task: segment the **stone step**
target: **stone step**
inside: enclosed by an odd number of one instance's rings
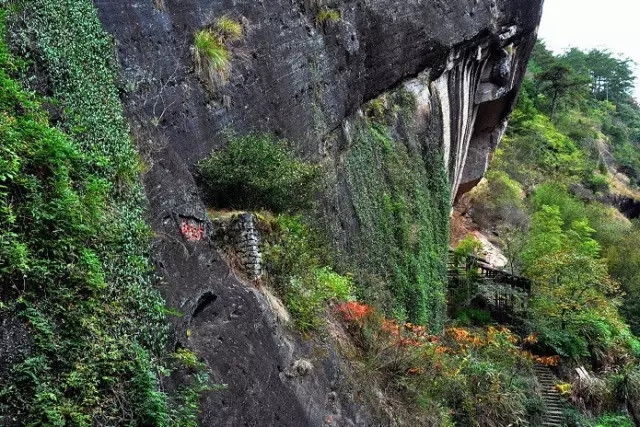
[[[565,406],[565,400],[555,387],[559,380],[552,374],[551,369],[537,365],[535,367],[535,372],[542,389],[541,394],[545,407],[545,411],[542,418],[542,427],[561,427],[563,424],[564,418],[563,414]]]

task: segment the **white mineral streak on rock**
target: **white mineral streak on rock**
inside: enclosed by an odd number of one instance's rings
[[[452,199],[456,195],[460,185],[470,143],[477,115],[477,106],[475,100],[478,83],[478,76],[482,75],[486,60],[478,61],[479,50],[477,55],[448,68],[434,83],[434,91],[439,98],[442,114],[443,154],[446,168],[450,171],[451,188]],[[455,151],[452,159],[451,157],[452,146]],[[453,169],[448,168],[453,161]]]
[[[445,169],[448,170],[449,166],[451,146],[451,124],[452,120],[451,115],[451,109],[449,97],[449,82],[448,71],[434,82],[435,92],[439,99],[442,114],[443,138],[443,152],[445,165]]]
[[[417,78],[405,82],[404,87],[408,91],[414,96],[416,103],[416,117],[421,122],[431,119],[432,105],[433,99],[429,84],[428,73],[425,72],[420,74]]]
[[[471,133],[470,129],[473,129],[473,126],[468,126],[469,122],[475,122],[475,118],[476,112],[474,100],[470,97],[475,94],[475,88],[472,89],[471,73],[473,68],[472,61],[466,61],[460,66],[462,77],[462,85],[460,89],[460,99],[461,111],[459,115],[460,119],[457,146],[456,166],[453,184],[452,199],[456,193],[459,187],[463,169],[466,162],[467,155]]]

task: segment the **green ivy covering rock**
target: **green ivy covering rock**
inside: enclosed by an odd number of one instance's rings
[[[400,89],[387,99],[388,111],[381,111],[381,103],[375,104],[376,118],[364,118],[356,120],[352,145],[347,153],[347,177],[360,230],[357,246],[357,263],[373,274],[360,274],[358,278],[364,285],[359,289],[364,300],[377,300],[400,319],[422,324],[428,324],[437,329],[443,325],[445,314],[446,265],[449,230],[449,187],[444,165],[438,161],[443,156],[437,150],[423,147],[413,126],[414,99],[407,91]]]
[[[161,387],[161,378],[174,363],[181,365],[180,359],[164,354],[166,333],[164,301],[153,287],[148,254],[151,232],[143,220],[145,203],[139,180],[139,161],[125,122],[115,83],[115,73],[111,64],[112,42],[102,30],[91,0],[39,0],[31,1],[0,2],[9,15],[9,39],[20,60],[10,54],[4,41],[0,42],[0,256],[0,318],[18,320],[30,338],[22,358],[0,375],[0,421],[32,425],[195,425],[194,391],[206,388],[206,377],[198,377],[191,388],[170,399]],[[38,99],[14,78],[22,72],[46,81],[52,96],[46,103],[58,106],[63,113],[53,128]],[[0,28],[4,40],[6,28]]]

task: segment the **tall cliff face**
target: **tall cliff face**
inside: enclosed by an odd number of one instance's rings
[[[371,408],[360,398],[332,346],[301,342],[280,328],[264,295],[239,282],[209,240],[211,227],[192,172],[196,162],[225,143],[221,133],[228,129],[240,133],[262,131],[289,139],[301,155],[326,164],[331,173],[322,198],[324,223],[339,250],[375,275],[384,276],[390,256],[383,245],[372,249],[373,239],[385,239],[389,231],[370,228],[385,213],[383,203],[387,193],[401,193],[398,200],[407,201],[407,225],[416,224],[418,240],[430,243],[414,250],[425,271],[442,271],[450,200],[473,186],[481,178],[502,133],[519,88],[540,17],[542,0],[423,0],[405,1],[377,0],[338,2],[285,0],[251,2],[187,0],[112,0],[95,2],[105,29],[115,37],[126,111],[149,168],[145,178],[152,226],[158,237],[153,248],[155,263],[162,279],[160,286],[169,305],[178,308],[184,315],[173,320],[175,345],[192,347],[213,371],[213,380],[229,387],[203,397],[202,425],[374,425]],[[225,14],[242,21],[247,36],[232,49],[232,64],[228,82],[213,94],[194,70],[193,34]],[[408,317],[437,323],[441,320],[443,292],[439,277],[425,277],[420,271],[411,273],[424,282],[424,288],[406,288],[402,296],[413,303],[408,307],[395,307]],[[372,130],[364,104],[373,100],[384,106],[384,116]],[[316,15],[324,6],[340,10],[340,20],[319,25]],[[185,240],[179,229],[186,222],[204,229],[202,240]],[[391,157],[381,161],[379,132],[396,145]],[[302,359],[311,359],[313,371],[303,374],[294,366]],[[388,176],[391,170],[399,171],[398,177]],[[375,188],[386,189],[373,196]]]
[[[228,126],[238,131],[261,130],[291,139],[303,154],[318,156],[324,154],[323,139],[359,109],[361,105],[410,78],[426,72],[432,88],[427,97],[436,96],[443,117],[442,142],[450,171],[453,194],[477,180],[487,156],[483,154],[496,144],[516,94],[535,35],[541,12],[541,1],[513,0],[475,0],[398,2],[386,0],[338,2],[312,1],[277,1],[259,5],[223,2],[158,0],[116,1],[96,2],[105,28],[115,36],[119,59],[127,84],[130,116],[137,118],[153,136],[161,135],[189,166],[223,142],[219,133]],[[194,33],[225,14],[242,20],[248,34],[234,50],[229,81],[215,97],[207,92],[194,71],[192,46]],[[317,14],[322,7],[336,8],[341,16],[338,22],[317,24]]]

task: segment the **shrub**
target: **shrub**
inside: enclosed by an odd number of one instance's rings
[[[605,414],[597,419],[595,423],[595,427],[633,427],[632,421],[630,419],[626,414]]]
[[[594,192],[606,192],[609,188],[609,182],[606,176],[602,174],[598,173],[593,173],[588,176],[587,181],[589,188]]]
[[[277,212],[294,211],[310,207],[317,188],[320,171],[319,167],[297,159],[286,150],[284,141],[277,141],[266,135],[252,134],[244,137],[232,136],[225,148],[214,152],[210,157],[199,164],[200,176],[208,197],[213,205],[220,208],[267,209]]]
[[[332,24],[339,22],[341,19],[341,15],[339,10],[328,8],[325,7],[318,12],[316,16],[316,22],[321,25]]]
[[[478,256],[480,251],[484,248],[481,241],[471,234],[468,234],[460,241],[454,250],[454,260],[457,265],[463,265],[467,262],[469,257],[474,256]]]
[[[353,282],[350,276],[344,276],[337,273],[327,266],[320,268],[316,268],[313,272],[315,280],[319,286],[329,298],[344,301],[351,299],[353,294]]]
[[[563,411],[563,425],[567,427],[592,427],[593,425],[592,421],[586,416],[581,413],[577,409],[573,408],[568,408]]]
[[[301,331],[308,331],[320,325],[322,321],[321,314],[327,302],[334,301],[348,301],[352,299],[353,282],[350,275],[340,275],[326,264],[327,246],[318,232],[304,224],[300,216],[279,215],[271,227],[273,231],[265,250],[265,259],[270,282],[275,288]]]
[[[462,326],[484,326],[493,323],[493,319],[491,315],[488,311],[468,308],[467,308],[460,311],[457,315],[457,322]]]
[[[387,391],[402,396],[415,419],[424,419],[423,411],[432,411],[435,407],[448,408],[454,425],[475,426],[496,426],[522,424],[528,416],[532,419],[539,416],[540,405],[533,407],[538,400],[534,392],[535,384],[531,382],[531,361],[533,356],[519,347],[520,339],[507,328],[491,328],[471,330],[460,328],[448,328],[443,336],[431,335],[426,327],[389,320],[369,305],[352,302],[340,305],[336,309],[347,325],[348,330],[363,353],[368,374],[377,377]],[[405,423],[412,426],[414,420]]]
[[[467,307],[471,300],[477,293],[479,278],[480,278],[476,260],[471,256],[477,256],[482,247],[482,243],[472,235],[468,234],[459,243],[453,252],[453,262],[455,269],[455,277],[450,278],[449,283],[449,296],[448,301],[451,316],[459,316],[457,311],[464,307]],[[470,324],[471,320],[462,312],[459,319],[462,324]]]

